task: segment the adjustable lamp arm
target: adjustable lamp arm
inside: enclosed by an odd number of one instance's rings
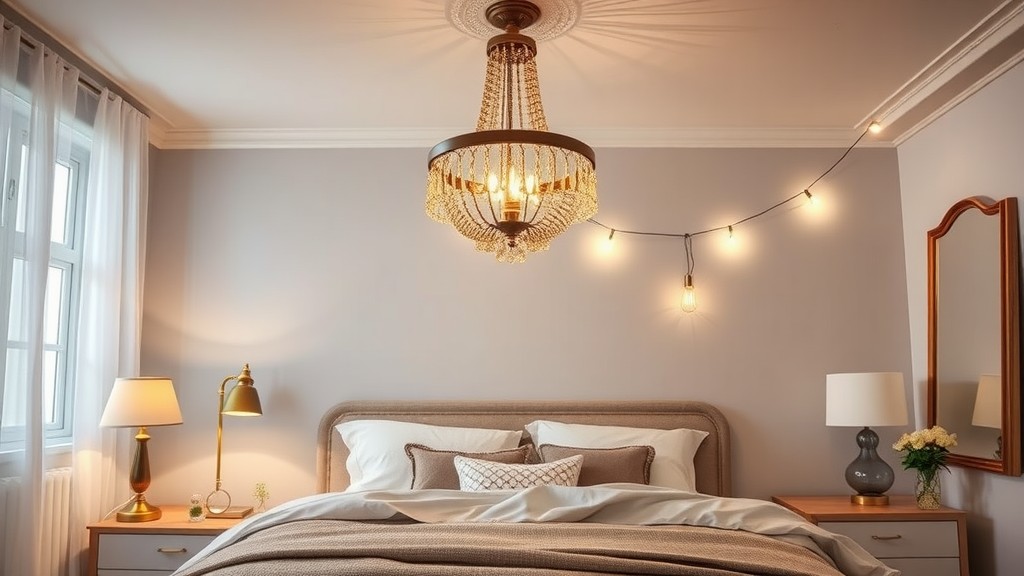
[[[215,516],[230,507],[231,501],[230,495],[222,489],[221,471],[223,427],[223,416],[226,412],[231,415],[238,415],[257,416],[262,414],[262,409],[251,377],[249,365],[245,364],[239,375],[226,377],[220,385],[218,395],[218,416],[215,489],[207,498],[206,502],[208,511]],[[237,385],[226,399],[226,386],[233,380],[237,381]],[[226,499],[226,503],[213,503],[214,499],[218,500],[222,498]],[[221,494],[221,498],[214,498]]]

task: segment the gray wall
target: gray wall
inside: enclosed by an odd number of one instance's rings
[[[1024,197],[1024,115],[1020,104],[1024,101],[1024,66],[1018,65],[903,144],[898,148],[903,206],[908,299],[911,324],[914,380],[919,390],[918,410],[923,407],[924,387],[927,377],[927,231],[937,225],[951,205],[962,198],[978,195],[999,199],[1009,196]],[[1024,558],[1021,536],[1024,531],[1024,479],[953,468],[951,477],[944,487],[947,503],[970,511],[969,527],[971,570],[972,576],[1019,575]],[[924,418],[919,416],[918,423],[924,426]]]
[[[619,236],[612,257],[599,257],[595,248],[608,234],[592,224],[580,224],[522,265],[502,265],[424,214],[425,150],[321,150],[155,151],[143,341],[144,372],[174,377],[185,425],[152,430],[153,502],[185,502],[192,492],[208,493],[213,485],[217,386],[249,361],[266,412],[262,418],[225,418],[224,483],[240,502],[249,502],[254,482],[267,482],[273,504],[313,492],[315,435],[320,415],[335,402],[358,399],[695,399],[719,405],[733,424],[735,491],[740,496],[763,497],[781,493],[847,493],[842,471],[856,453],[855,429],[824,427],[824,379],[828,371],[909,371],[910,363],[897,159],[893,149],[859,149],[814,190],[823,201],[818,209],[795,204],[737,229],[737,245],[727,250],[723,234],[697,238],[695,280],[699,292],[700,314],[686,317],[677,307],[684,260],[681,241]],[[599,149],[600,219],[619,228],[687,232],[736,221],[801,190],[837,158],[842,150],[732,149]],[[909,491],[911,475],[900,472],[896,491]],[[884,447],[902,430],[882,429]],[[898,469],[896,456],[883,447],[882,454]]]

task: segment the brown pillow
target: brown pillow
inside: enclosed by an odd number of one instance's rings
[[[475,453],[445,450],[436,450],[420,444],[409,443],[405,445],[405,451],[412,464],[413,474],[412,489],[451,489],[458,490],[460,486],[458,474],[454,464],[454,458],[459,455],[476,459],[509,464],[524,464],[530,447],[524,445],[514,449],[482,453]]]
[[[623,482],[641,484],[650,484],[650,468],[655,456],[655,449],[651,446],[630,446],[611,448],[592,448],[568,447],[549,444],[544,444],[537,448],[544,462],[558,460],[576,455],[583,455],[584,457],[577,485],[582,486]]]

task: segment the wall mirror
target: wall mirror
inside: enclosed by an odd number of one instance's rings
[[[927,400],[928,426],[939,425],[958,435],[958,446],[952,449],[948,463],[1017,476],[1021,474],[1019,295],[1018,275],[1019,261],[1018,211],[1016,197],[993,202],[977,196],[957,202],[951,207],[938,226],[928,233],[928,284],[929,366]]]

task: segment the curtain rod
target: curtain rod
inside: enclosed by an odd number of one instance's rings
[[[128,103],[148,117],[152,118],[153,114],[150,109],[144,106],[116,83],[83,59],[77,56],[63,44],[13,8],[6,2],[0,0],[0,13],[5,19],[4,29],[9,29],[13,26],[17,26],[22,30],[21,43],[23,47],[33,51],[42,47],[61,57],[66,63],[79,71],[79,84],[97,97],[102,93],[102,89],[106,87],[111,93],[122,97],[124,101]]]

